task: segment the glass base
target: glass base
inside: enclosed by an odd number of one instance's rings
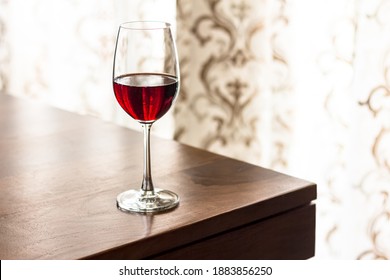
[[[169,191],[170,190],[155,189],[154,192],[149,191],[135,190],[129,190],[122,193],[117,196],[117,206],[120,210],[132,212],[145,213],[159,212],[167,210],[176,207],[179,203],[179,196],[173,192]]]

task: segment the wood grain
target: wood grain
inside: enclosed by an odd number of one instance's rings
[[[295,260],[311,258],[314,254],[315,232],[315,205],[305,205],[277,215],[255,222],[249,224],[203,240],[150,257],[152,259],[189,259],[196,260],[200,259],[225,260],[266,259],[277,260],[284,259]]]
[[[24,259],[147,258],[241,227],[308,204],[316,198],[316,187],[313,183],[180,144],[173,141],[152,137],[152,169],[156,187],[171,189],[181,196],[180,206],[172,211],[156,215],[140,215],[124,213],[116,208],[115,200],[117,194],[130,188],[139,188],[142,177],[142,137],[140,133],[86,116],[82,116],[2,94],[0,101],[0,259]]]

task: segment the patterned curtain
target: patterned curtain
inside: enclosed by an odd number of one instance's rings
[[[0,0],[0,89],[14,95],[35,99],[66,110],[97,116],[105,120],[113,121],[118,124],[136,129],[141,129],[137,123],[130,121],[128,117],[113,100],[113,96],[111,80],[112,76],[112,64],[115,39],[119,24],[126,21],[143,20],[159,20],[171,22],[175,20],[175,0],[117,0],[113,1],[95,0],[34,0],[30,1],[16,0]],[[164,136],[169,137],[174,129],[160,129],[157,125],[154,130]],[[171,123],[169,115],[164,121],[165,127]]]
[[[390,259],[390,17],[390,0],[336,0],[322,1],[300,0],[179,0],[139,0],[132,1],[73,0],[0,0],[0,90],[15,95],[36,99],[67,110],[95,116],[137,129],[138,125],[130,120],[114,101],[111,85],[112,55],[118,24],[123,21],[148,19],[170,21],[176,26],[182,79],[181,92],[172,114],[161,119],[153,129],[154,133],[166,137],[173,137],[178,141],[313,181],[318,184],[317,216],[317,258],[365,259]]]
[[[303,0],[223,0],[179,0],[177,8],[178,42],[181,59],[182,82],[181,95],[175,108],[175,138],[184,143],[271,168],[316,182],[319,190],[317,205],[317,258],[367,259],[390,259],[390,40],[390,1],[350,0],[317,1]]]

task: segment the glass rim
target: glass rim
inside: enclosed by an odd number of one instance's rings
[[[153,30],[170,28],[171,26],[171,24],[167,22],[161,21],[127,21],[129,22],[124,22],[120,24],[120,28],[128,29],[133,30]]]

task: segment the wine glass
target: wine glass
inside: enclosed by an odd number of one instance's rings
[[[163,211],[177,206],[179,202],[179,196],[171,191],[154,188],[152,180],[150,156],[150,130],[153,123],[164,115],[170,109],[178,94],[180,81],[178,58],[175,43],[169,23],[150,21],[139,21],[135,22],[127,22],[120,25],[116,42],[113,67],[113,87],[116,99],[124,111],[143,126],[144,136],[144,158],[143,181],[140,189],[132,189],[117,195],[117,204],[118,208],[125,211],[146,213]]]

